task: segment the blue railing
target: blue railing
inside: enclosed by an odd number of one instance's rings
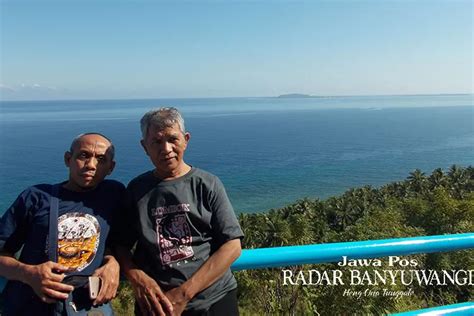
[[[241,256],[236,260],[232,266],[233,271],[241,270],[298,265],[300,264],[338,262],[342,260],[342,256],[347,256],[348,259],[379,258],[377,257],[451,251],[465,249],[474,248],[474,233],[466,233],[464,234],[428,236],[405,238],[348,242],[308,245],[265,248],[243,250]]]
[[[474,302],[468,302],[464,303],[442,306],[438,307],[419,310],[407,312],[394,314],[391,316],[426,316],[445,315],[454,316],[461,315],[465,316],[466,315],[474,315]]]
[[[348,242],[308,245],[252,249],[243,250],[241,255],[231,267],[233,271],[264,268],[288,266],[292,265],[340,262],[343,256],[347,256],[347,259],[355,259],[374,258],[425,253],[442,252],[474,248],[474,233],[467,233],[463,234],[429,236],[393,239]],[[404,315],[474,315],[474,303],[467,303],[438,307],[424,311],[423,310],[410,312]]]

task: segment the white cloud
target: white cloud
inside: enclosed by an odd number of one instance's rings
[[[27,89],[44,90],[51,90],[55,91],[59,89],[58,88],[54,86],[44,86],[38,83],[30,84],[21,83],[20,86],[21,89]]]
[[[21,83],[14,85],[9,85],[0,83],[0,100],[15,100],[30,99],[34,100],[53,99],[60,99],[67,98],[68,92],[66,89],[60,88],[53,86],[47,86],[36,82],[31,84],[29,83]]]
[[[13,92],[17,90],[7,85],[0,83],[0,90],[3,91],[9,91]]]

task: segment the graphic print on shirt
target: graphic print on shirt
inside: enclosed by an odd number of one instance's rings
[[[193,257],[194,252],[191,246],[192,239],[191,232],[185,213],[190,211],[189,208],[189,204],[179,204],[175,205],[165,206],[152,209],[152,213],[155,218],[157,238],[157,241],[160,252],[160,257],[162,264],[167,265],[179,261]]]
[[[100,227],[96,218],[91,215],[77,212],[73,212],[62,215],[58,219],[58,263],[76,270],[77,271],[81,271],[87,267],[92,262],[95,257],[100,240]]]

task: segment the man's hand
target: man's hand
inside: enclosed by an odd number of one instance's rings
[[[74,288],[73,286],[61,283],[65,276],[64,272],[68,272],[68,268],[53,262],[49,261],[45,263],[37,265],[29,265],[25,266],[25,272],[23,280],[26,284],[30,285],[38,297],[45,303],[54,303],[59,300],[63,300],[67,298],[69,294]]]
[[[99,277],[101,281],[101,285],[100,290],[96,299],[94,300],[93,305],[100,305],[106,303],[112,299],[116,296],[117,290],[119,284],[120,270],[119,264],[114,257],[109,255],[104,257],[104,262],[103,266],[97,269],[92,275]]]
[[[234,239],[226,242],[213,254],[205,262],[189,279],[178,287],[166,292],[166,295],[173,305],[174,311],[171,315],[181,315],[187,304],[195,295],[208,287],[221,277],[241,253],[241,244],[240,239]]]
[[[172,304],[173,306],[173,311],[172,315],[174,316],[178,316],[182,314],[191,298],[187,297],[186,293],[185,292],[181,287],[177,287],[177,288],[170,289],[172,290],[166,292],[165,294]]]
[[[163,316],[173,314],[173,306],[154,279],[150,277],[142,270],[135,265],[132,260],[130,250],[121,246],[116,246],[115,250],[117,258],[120,263],[125,275],[130,282],[134,291],[135,297],[138,304],[143,315],[158,315]]]
[[[129,279],[135,294],[135,296],[143,315],[157,315],[164,316],[169,314],[173,315],[173,306],[154,279],[148,276],[145,272],[137,269],[129,272]]]

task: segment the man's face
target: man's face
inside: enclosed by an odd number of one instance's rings
[[[90,134],[82,137],[74,144],[72,152],[66,152],[64,157],[66,166],[69,168],[69,180],[65,187],[74,191],[85,191],[93,189],[109,174],[113,171],[115,164],[109,149],[111,145],[109,141],[100,135]]]
[[[159,175],[165,177],[173,176],[178,173],[184,165],[183,157],[190,137],[189,133],[183,134],[176,122],[173,126],[162,129],[152,125],[149,127],[147,137],[140,142],[144,148],[146,153],[150,158],[156,168]]]

